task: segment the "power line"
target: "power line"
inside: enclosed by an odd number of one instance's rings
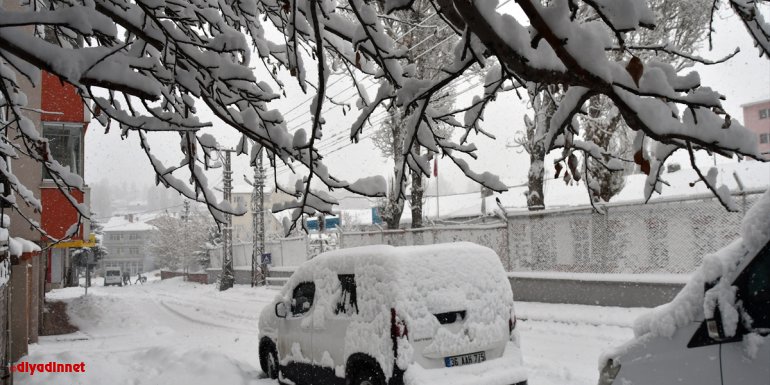
[[[399,36],[393,41],[398,41],[417,28],[422,26],[426,22],[434,17],[438,15],[438,13],[434,13],[428,17],[420,24],[414,26]],[[286,112],[284,115],[287,115],[301,106],[308,102],[312,100],[316,96],[310,96]],[[329,87],[330,87],[345,78],[347,76],[342,76],[330,84],[329,83]],[[367,74],[362,80],[367,79],[370,75]],[[447,26],[443,26],[442,30],[448,27]],[[343,92],[350,88],[343,90]]]
[[[454,36],[448,36],[418,56],[418,58],[437,48]],[[357,86],[354,78],[354,83],[333,96],[332,99]],[[408,49],[406,52],[413,50],[426,41],[435,36],[429,36]],[[275,175],[287,173],[290,169],[287,165],[279,166],[286,168],[278,171],[276,166]],[[312,118],[300,123],[291,128],[287,128],[288,132],[299,128],[304,124],[312,120]],[[295,110],[305,103],[313,99],[314,95],[289,110],[287,113]],[[326,155],[336,152],[352,144],[352,142],[327,152]],[[397,41],[421,25],[416,25],[396,39]],[[477,86],[473,85],[458,93],[455,96],[461,95]],[[324,113],[340,106],[339,104],[335,104],[322,111]],[[508,3],[512,0],[507,0],[495,7],[496,11]],[[357,93],[354,93],[340,103],[343,103],[358,95]],[[372,133],[359,137],[359,141],[371,137]],[[467,82],[469,76],[463,76],[463,78],[457,78],[461,82]],[[288,123],[301,117],[310,112],[296,116],[286,123]],[[371,86],[364,86],[364,90],[369,91],[369,87],[379,84],[374,82]],[[370,125],[378,124],[385,120],[387,116],[372,124]],[[436,32],[444,31],[449,26],[445,25]],[[436,12],[424,20],[426,21],[437,15]],[[361,80],[362,81],[367,79],[372,75],[366,74]],[[338,82],[345,77],[341,77],[334,82],[330,86]],[[340,141],[325,148],[330,148],[340,143]],[[341,131],[335,134],[332,134],[332,138],[337,135],[344,131]],[[317,151],[321,151],[322,147],[320,145]]]
[[[354,144],[351,142],[338,147],[335,147],[345,141],[342,139],[335,142],[328,142],[328,146],[319,146],[318,151],[326,150],[331,148],[332,150],[325,153],[326,156],[335,152],[337,152],[345,148]],[[373,126],[383,122],[389,117],[386,112],[382,112],[375,117],[376,121],[369,124]],[[472,84],[458,93],[454,96],[460,96],[478,87],[478,84]],[[282,169],[277,171],[278,176],[291,170],[288,166],[284,165],[278,167],[285,167]],[[359,141],[369,138],[375,133],[372,130],[369,134],[363,135],[359,138]],[[461,79],[458,79],[459,83],[466,83],[473,77],[467,76]]]

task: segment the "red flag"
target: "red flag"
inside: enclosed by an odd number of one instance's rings
[[[434,169],[433,171],[434,177],[437,177],[438,173],[438,169],[437,160],[438,156],[435,156],[434,159]]]

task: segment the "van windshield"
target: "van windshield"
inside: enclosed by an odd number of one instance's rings
[[[106,274],[108,276],[120,276],[120,272],[116,270],[109,270],[111,271],[107,271]]]

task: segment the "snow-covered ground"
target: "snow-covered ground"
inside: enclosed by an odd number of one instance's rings
[[[39,338],[40,342],[30,346],[30,354],[21,360],[31,363],[85,363],[85,373],[15,373],[15,384],[191,384],[243,384],[264,385],[277,383],[265,378],[259,367],[257,353],[257,318],[262,308],[271,302],[277,290],[239,286],[221,293],[213,286],[184,282],[178,278],[125,287],[92,287],[84,298],[82,288],[67,288],[48,293],[48,298],[68,301],[71,322],[81,329],[75,334]],[[595,385],[598,377],[598,358],[601,351],[632,338],[631,324],[635,317],[647,309],[629,309],[574,305],[560,305],[517,302],[516,307],[525,363],[530,368],[530,385]]]

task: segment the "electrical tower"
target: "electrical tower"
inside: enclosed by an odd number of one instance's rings
[[[266,283],[267,271],[267,264],[263,264],[261,259],[265,251],[264,245],[265,239],[264,198],[265,172],[263,165],[263,161],[262,150],[259,150],[254,167],[255,172],[254,177],[252,200],[253,231],[252,252],[252,287]]]
[[[225,213],[225,222],[222,229],[223,247],[223,254],[222,271],[220,279],[220,291],[226,290],[233,287],[234,281],[233,257],[232,240],[232,214]],[[225,201],[232,202],[232,181],[231,158],[231,153],[235,151],[231,149],[221,149],[218,151],[225,152],[223,176],[224,187],[223,188],[223,197]]]

